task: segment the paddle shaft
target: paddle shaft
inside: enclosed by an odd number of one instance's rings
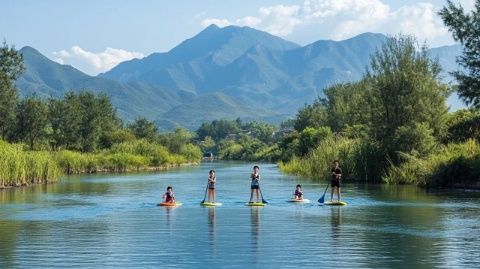
[[[262,192],[260,186],[259,187],[259,191],[262,199],[262,203],[266,204],[269,203],[265,200],[264,200]]]
[[[209,183],[207,180],[207,185],[205,191],[204,198],[201,203],[204,203],[205,202],[208,189],[209,185]]]

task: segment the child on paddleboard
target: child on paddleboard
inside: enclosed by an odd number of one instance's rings
[[[167,192],[163,195],[164,203],[172,203],[172,205],[175,201],[173,190],[174,189],[170,186],[167,187]]]
[[[215,191],[216,175],[215,170],[211,170],[209,171],[208,184],[208,201],[211,202],[215,202],[216,197],[215,199],[216,194]]]
[[[297,183],[296,188],[294,192],[294,199],[297,200],[303,200],[303,191],[300,184],[298,184]]]
[[[251,188],[250,203],[253,203],[253,195],[254,191],[256,192],[257,202],[260,202],[259,197],[259,187],[260,189],[259,183],[260,179],[259,168],[256,164],[253,168],[253,170],[250,177],[251,177]]]
[[[332,188],[331,193],[331,197],[330,201],[333,201],[333,197],[335,189],[336,189],[338,202],[339,201],[341,200],[341,194],[340,190],[341,186],[341,182],[342,170],[339,166],[339,161],[337,160],[336,159],[333,163],[333,167],[331,170],[332,177],[331,182],[331,186]]]

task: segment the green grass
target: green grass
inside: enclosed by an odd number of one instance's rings
[[[25,150],[23,145],[17,144],[10,144],[0,140],[0,167],[0,187],[26,185],[36,183],[45,183],[58,180],[62,173],[60,166],[55,161],[51,153],[44,151],[29,151]]]
[[[413,184],[425,187],[466,187],[478,185],[480,181],[480,144],[474,140],[468,140],[463,143],[452,143],[442,147],[424,159],[404,154],[405,162],[397,166],[391,165],[384,179],[385,183],[396,184]]]
[[[182,145],[177,155],[170,152],[162,145],[141,140],[114,145],[110,150],[93,153],[83,153],[67,150],[63,150],[55,152],[43,151],[27,151],[25,146],[21,144],[11,144],[0,140],[0,187],[28,185],[34,183],[45,183],[58,180],[62,174],[71,174],[105,172],[118,172],[137,171],[147,169],[155,169],[178,165],[186,163],[194,163],[199,161],[202,155],[199,148],[191,144]]]
[[[331,136],[321,141],[317,148],[316,148],[303,158],[294,156],[288,163],[280,162],[279,166],[282,172],[319,180],[329,179],[333,160],[340,160],[340,165],[342,168],[345,179],[354,175],[358,161],[357,159],[360,147],[360,140],[352,139],[341,137],[335,137]]]

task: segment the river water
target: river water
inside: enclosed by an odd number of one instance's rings
[[[260,164],[263,196],[270,203],[262,208],[252,208],[245,205],[249,197],[249,176],[251,164],[232,162],[214,162],[156,173],[101,175],[90,175],[66,178],[55,184],[0,191],[0,268],[158,268],[162,267],[177,268],[403,268],[480,268],[480,192],[438,191],[430,192],[410,186],[399,186],[344,184],[343,189],[344,199],[349,205],[342,207],[319,206],[316,202],[327,185],[281,174],[275,164]],[[217,169],[217,199],[224,206],[213,208],[200,207],[199,203],[203,198],[209,169]],[[156,207],[167,185],[173,185],[177,200],[183,202],[183,206],[176,208]],[[297,183],[302,183],[306,198],[312,200],[312,204],[297,204],[287,203]]]

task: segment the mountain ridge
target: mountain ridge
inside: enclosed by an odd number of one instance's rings
[[[303,46],[294,43],[252,28],[232,26],[221,28],[217,26],[209,26],[198,34],[184,41],[167,52],[153,53],[142,59],[134,59],[121,63],[109,71],[94,77],[87,75],[71,66],[63,65],[52,61],[31,47],[24,47],[19,51],[24,55],[27,71],[22,75],[17,83],[23,95],[37,92],[44,96],[60,96],[67,90],[76,90],[89,89],[95,92],[104,92],[111,97],[113,103],[118,109],[121,117],[129,121],[141,116],[156,121],[161,129],[166,130],[179,125],[192,129],[197,128],[201,122],[218,118],[279,119],[294,115],[298,108],[318,97],[323,95],[322,89],[336,83],[359,80],[369,64],[370,55],[386,40],[385,34],[365,33],[342,41],[322,40]],[[455,58],[460,52],[459,45],[431,49],[432,56],[439,56],[439,61],[449,71],[456,68]]]

